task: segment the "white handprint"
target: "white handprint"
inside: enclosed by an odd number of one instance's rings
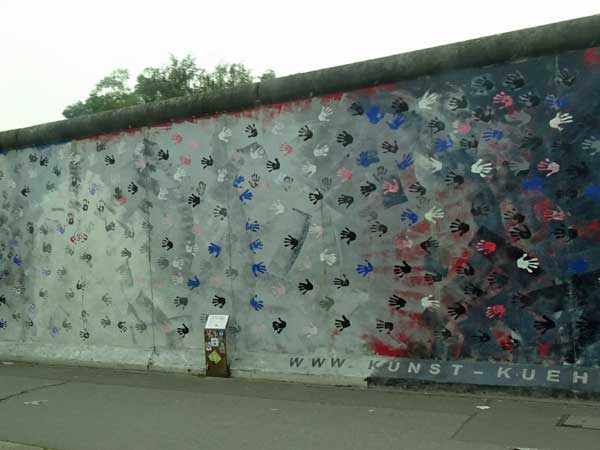
[[[276,135],[279,135],[281,131],[285,128],[285,125],[280,121],[276,121],[272,128],[272,133]]]
[[[160,200],[166,200],[168,193],[168,189],[164,188],[160,188],[157,198]]]
[[[421,99],[420,99],[418,103],[418,107],[419,109],[428,110],[432,109],[432,108],[434,104],[437,100],[439,96],[435,93],[431,93],[427,90]]]
[[[564,128],[560,125],[568,124],[573,122],[573,118],[571,114],[557,112],[556,116],[552,119],[549,122],[550,127],[562,131],[563,129]]]
[[[317,157],[327,156],[329,149],[330,148],[326,145],[320,146],[322,145],[317,145],[315,149],[314,150],[314,156]]]
[[[145,146],[144,146],[143,142],[141,142],[137,144],[134,150],[134,153],[139,157],[141,157],[143,151]],[[125,146],[123,144],[123,150],[125,150]]]
[[[336,254],[332,253],[328,253],[328,249],[325,249],[320,255],[320,260],[330,266],[334,265],[337,260]]]
[[[307,161],[303,166],[302,169],[303,173],[310,177],[315,173],[317,169],[316,165],[312,164],[312,163]]]
[[[493,168],[493,167],[492,163],[484,163],[483,159],[478,159],[476,163],[474,163],[471,167],[471,172],[477,174],[478,174],[483,178],[484,178],[492,172]]]
[[[274,213],[276,215],[280,215],[284,213],[285,211],[285,206],[278,200],[277,200],[272,203],[270,208]]]
[[[323,227],[317,224],[311,224],[309,227],[309,234],[315,237],[316,238],[320,238],[324,235],[324,231]]]
[[[30,169],[29,168],[28,173],[29,178],[35,178],[37,175],[37,171],[33,170],[34,169]]]
[[[517,267],[521,269],[526,270],[531,274],[534,270],[539,268],[539,259],[534,257],[530,258],[528,258],[528,254],[524,253],[517,261]]]
[[[431,170],[432,174],[433,173],[439,172],[442,168],[443,166],[442,162],[439,161],[432,157],[430,157],[429,160],[424,163],[425,167]]]
[[[331,119],[328,118],[333,115],[334,111],[329,107],[322,107],[322,109],[318,117],[319,121],[327,122]]]
[[[184,177],[185,179],[186,174],[185,170],[181,167],[179,167],[175,173],[173,177],[176,180],[174,181],[180,182]]]
[[[197,244],[193,244],[191,241],[187,241],[185,249],[187,251],[185,252],[193,255],[191,256],[195,256],[197,253],[199,249],[198,245]]]
[[[219,134],[218,135],[219,140],[220,140],[226,143],[228,142],[232,135],[232,130],[226,127],[223,127],[223,128]]]
[[[303,327],[303,332],[306,338],[310,338],[318,334],[318,330],[314,324],[311,323],[307,326]]]
[[[257,145],[250,151],[250,155],[253,160],[259,159],[264,157],[265,153],[263,146]]]
[[[582,149],[589,151],[592,150],[594,151],[590,152],[590,156],[594,156],[600,153],[600,140],[593,136],[591,136],[591,137],[583,141],[582,145]]]
[[[432,300],[433,296],[431,294],[424,297],[422,297],[420,301],[422,306],[426,309],[428,308],[437,309],[440,307],[440,302],[436,300]]]
[[[225,181],[228,174],[228,170],[225,168],[220,168],[222,169],[218,169],[217,181],[219,182],[223,182]]]
[[[184,260],[180,258],[178,259],[173,260],[172,265],[175,268],[179,270],[180,270],[183,268],[184,264]]]
[[[424,215],[425,219],[432,223],[436,224],[436,219],[442,219],[446,216],[444,212],[441,208],[434,206]]]

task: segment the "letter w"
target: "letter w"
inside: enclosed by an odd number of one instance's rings
[[[341,368],[345,361],[345,359],[333,358],[331,358],[331,367],[335,367],[336,366],[340,368]]]
[[[324,358],[313,358],[312,361],[312,367],[319,366],[317,367],[321,367],[324,363],[326,359]]]
[[[303,360],[303,358],[302,358],[292,357],[294,358],[290,358],[290,367],[294,367],[294,366],[298,367],[302,364]]]

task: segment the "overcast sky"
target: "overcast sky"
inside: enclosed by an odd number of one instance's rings
[[[170,52],[179,57],[191,52],[199,65],[209,69],[219,62],[241,62],[257,72],[272,68],[279,76],[390,55],[473,38],[600,13],[598,1],[584,0],[529,2],[522,0],[484,1],[356,1],[351,0],[255,1],[228,0],[184,1],[126,1],[9,0],[0,2],[0,46],[1,52],[0,81],[0,131],[62,119],[61,113],[66,105],[85,98],[96,82],[116,68],[128,68],[133,79],[144,67],[166,64]]]

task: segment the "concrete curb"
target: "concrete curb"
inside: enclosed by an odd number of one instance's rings
[[[600,46],[600,15],[586,17],[417,51],[288,76],[207,95],[183,97],[65,120],[57,121],[25,128],[0,132],[0,151],[38,145],[45,145],[108,133],[231,111],[236,111],[261,106],[379,85],[450,70],[508,62],[524,58],[558,53],[571,50]]]

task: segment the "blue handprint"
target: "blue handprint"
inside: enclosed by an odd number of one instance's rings
[[[259,311],[263,309],[264,307],[263,301],[259,299],[257,295],[254,295],[250,300],[250,304],[253,308],[255,311]]]
[[[449,136],[446,140],[437,138],[434,144],[434,146],[435,150],[439,152],[445,151],[451,149],[453,146],[453,142],[452,140]]]
[[[396,130],[397,129],[405,122],[406,118],[402,113],[396,113],[398,114],[394,114],[393,119],[391,122],[387,122],[387,126],[388,125],[390,129]]]
[[[267,270],[266,266],[263,262],[260,262],[252,264],[252,271],[255,277],[257,277],[259,273],[260,274],[264,274]]]
[[[552,95],[548,95],[545,99],[545,103],[546,107],[553,109],[563,109],[567,108],[569,103],[568,96],[564,95],[563,95],[559,97],[558,98],[551,94]]]
[[[376,105],[373,105],[366,114],[369,120],[372,124],[376,124],[381,120],[384,118],[384,114],[380,112],[380,107]]]
[[[599,186],[595,184],[591,184],[584,189],[583,194],[584,196],[589,198],[593,200],[597,203],[600,203],[600,186]]]
[[[358,274],[362,275],[363,277],[367,275],[369,273],[373,271],[373,266],[366,258],[365,260],[366,264],[357,264],[356,270]]]
[[[363,151],[359,153],[359,156],[356,161],[359,165],[363,167],[367,167],[371,164],[374,163],[379,162],[379,158],[377,152],[375,151]]]
[[[57,231],[61,234],[64,234],[65,230],[65,227],[61,224],[60,223],[57,227]]]
[[[410,209],[407,209],[402,212],[401,217],[401,221],[403,221],[407,220],[411,222],[411,226],[418,222],[419,218],[417,214]]]
[[[401,160],[396,162],[397,167],[401,170],[404,170],[411,166],[414,162],[412,155],[412,154],[408,153],[410,154],[405,154],[403,155]]]
[[[493,130],[485,130],[482,136],[485,141],[489,141],[493,139],[497,140],[498,141],[503,138],[504,133],[500,130],[495,129]]]
[[[234,179],[233,183],[233,187],[236,188],[240,188],[243,186],[241,185],[245,180],[244,176],[240,175],[237,175]]]
[[[240,194],[239,198],[242,203],[245,204],[245,200],[252,200],[254,194],[247,189],[241,194]]]
[[[97,191],[97,185],[94,183],[93,182],[90,186],[89,190],[91,195],[95,195]]]
[[[23,262],[23,260],[17,255],[16,254],[13,258],[13,262],[18,266],[20,266]]]
[[[188,287],[192,290],[200,286],[201,284],[201,283],[197,276],[193,276],[195,277],[192,279],[188,279],[187,284]]]
[[[0,320],[0,329],[6,329],[7,327],[7,322],[5,320],[1,319]]]
[[[221,248],[219,245],[211,242],[208,247],[208,251],[210,255],[214,254],[216,258],[217,257],[220,255],[222,249]]]
[[[50,333],[52,337],[55,337],[59,334],[59,330],[56,326],[52,326],[50,330]]]
[[[254,253],[256,253],[256,249],[257,250],[263,249],[263,243],[259,240],[261,239],[256,239],[256,240],[250,243],[249,246],[250,250]]]
[[[245,230],[248,231],[252,232],[256,232],[260,230],[260,224],[255,220],[251,222],[250,219],[248,219],[245,225]]]
[[[576,273],[581,273],[587,271],[589,264],[583,258],[579,257],[575,259],[567,261],[566,265],[567,267],[567,271],[570,271]]]
[[[543,188],[543,181],[544,180],[539,177],[532,177],[534,178],[527,179],[523,179],[521,183],[523,189],[532,191],[537,190],[542,190]]]

